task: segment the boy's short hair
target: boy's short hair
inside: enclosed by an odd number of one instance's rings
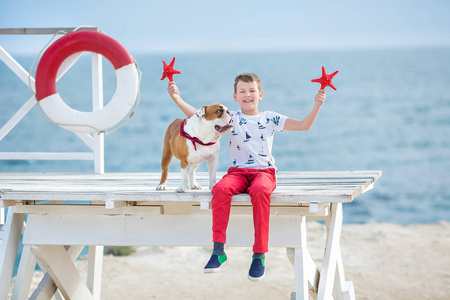
[[[234,91],[235,93],[237,92],[236,87],[237,89],[237,84],[239,81],[248,82],[256,82],[259,90],[259,91],[263,90],[261,88],[261,82],[259,78],[256,74],[250,73],[242,73],[238,75],[237,75],[235,79],[234,87]]]

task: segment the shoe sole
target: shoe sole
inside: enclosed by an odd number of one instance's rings
[[[211,273],[216,273],[220,271],[221,271],[221,270],[227,263],[227,261],[223,262],[218,268],[212,268],[204,269],[204,273],[206,274]]]
[[[258,277],[253,277],[249,275],[248,274],[248,278],[250,281],[257,282],[258,282],[264,279],[265,275],[265,272],[262,276]]]

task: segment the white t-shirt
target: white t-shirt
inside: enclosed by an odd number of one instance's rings
[[[266,168],[271,167],[275,168],[275,160],[272,155],[273,136],[275,131],[282,131],[287,117],[272,111],[266,111],[256,115],[246,115],[239,111],[230,111],[233,121],[233,129],[229,134],[229,139],[230,155],[232,162],[232,166],[243,168]]]

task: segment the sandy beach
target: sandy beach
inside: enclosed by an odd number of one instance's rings
[[[289,299],[294,287],[293,267],[286,256],[285,248],[270,248],[266,261],[267,270],[265,279],[259,283],[248,281],[247,276],[251,253],[251,248],[227,248],[229,263],[220,273],[205,275],[202,269],[210,254],[210,249],[194,247],[137,247],[136,252],[123,258],[105,254],[103,268],[102,299],[247,299]],[[360,225],[344,225],[341,237],[343,259],[347,280],[353,280],[357,299],[450,299],[450,223],[443,221],[432,225],[419,224],[406,226],[383,223]],[[316,222],[308,222],[308,247],[314,260],[320,265],[325,241],[325,226]],[[82,258],[76,262],[82,274],[86,275],[87,259]],[[32,283],[36,285],[43,273],[36,271]]]

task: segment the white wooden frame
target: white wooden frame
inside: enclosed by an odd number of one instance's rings
[[[0,152],[0,160],[92,160],[94,163],[94,172],[100,174],[104,174],[104,132],[94,134],[84,133],[75,133],[93,152]],[[92,75],[92,91],[93,111],[99,110],[103,108],[103,81],[102,56],[96,53],[92,53],[92,61],[91,65]],[[0,58],[13,73],[29,88],[35,91],[35,80],[4,48],[0,46]],[[0,124],[0,143],[5,136],[20,122],[37,103],[35,96],[33,94],[5,124]],[[71,32],[77,28],[9,28],[7,29],[0,29],[0,34],[39,34],[54,35],[60,32]],[[84,53],[76,53],[65,60],[58,71],[56,81],[60,80],[62,77],[81,56]],[[0,209],[0,243],[5,244],[3,238],[6,231],[5,240],[9,240],[11,232],[7,224],[5,226],[5,210],[2,206]],[[94,261],[101,262],[103,247],[90,248],[92,254],[89,259]],[[98,27],[90,27],[83,30],[92,30],[99,31]],[[29,248],[24,248],[25,253],[29,252]],[[3,260],[0,261],[3,265]]]
[[[104,133],[93,134],[83,133],[75,133],[93,152],[0,152],[0,160],[94,160],[94,173],[104,173]],[[92,84],[93,92],[93,111],[103,108],[103,85],[102,62],[102,56],[92,52],[92,76],[93,80]],[[17,76],[28,86],[30,82],[31,89],[35,91],[35,80],[7,51],[0,46],[0,58],[13,73]],[[33,94],[21,107],[4,125],[0,127],[0,142],[26,115],[37,103],[35,96]],[[62,30],[69,32],[76,28],[9,28],[7,29],[0,29],[0,34],[55,34]],[[83,53],[76,53],[67,59],[61,66],[58,72],[57,81],[61,78],[80,57]],[[98,30],[98,28],[89,28],[89,30]]]
[[[182,194],[173,192],[181,174],[173,174],[168,179],[172,186],[166,191],[155,191],[160,174],[44,174],[0,173],[0,206],[10,206],[11,211],[6,222],[5,238],[0,257],[0,299],[6,294],[18,244],[23,228],[23,217],[28,214],[27,226],[23,232],[24,251],[22,255],[12,299],[25,299],[29,291],[31,278],[36,262],[40,262],[48,273],[31,299],[50,299],[55,292],[60,292],[59,299],[100,299],[102,257],[98,247],[105,245],[176,245],[211,246],[211,214],[210,207],[211,193],[207,190],[190,191]],[[272,195],[269,247],[286,247],[288,257],[294,266],[296,291],[291,299],[340,299],[355,299],[353,283],[345,279],[339,240],[342,226],[342,204],[350,202],[358,195],[371,189],[381,174],[380,170],[353,172],[279,172],[277,188]],[[249,195],[244,194],[233,196],[227,246],[250,246],[253,241],[252,212]],[[327,237],[322,266],[319,270],[307,249],[306,219],[324,220],[327,225]],[[90,245],[89,274],[87,283],[83,282],[74,265],[74,260],[84,245]],[[199,173],[198,178],[200,184],[207,184],[208,177],[207,173]],[[61,204],[76,199],[84,203],[75,205]],[[36,205],[48,199],[50,204]]]

